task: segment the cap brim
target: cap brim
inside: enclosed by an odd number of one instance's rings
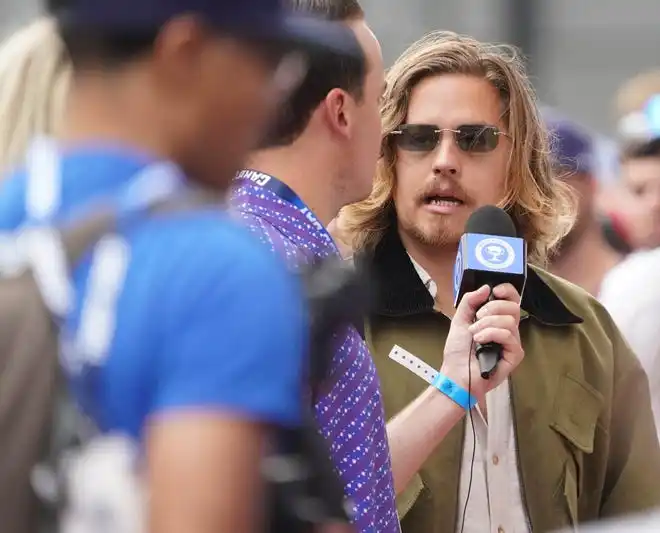
[[[268,25],[260,32],[262,37],[276,42],[288,48],[314,52],[326,52],[349,57],[356,59],[364,60],[364,54],[354,32],[345,24],[338,22],[332,22],[306,16],[296,15],[285,15],[275,24],[270,20]]]

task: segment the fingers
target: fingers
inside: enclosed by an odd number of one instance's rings
[[[490,288],[488,285],[484,285],[475,291],[466,293],[459,303],[453,321],[454,323],[459,322],[464,324],[468,324],[472,323],[477,311],[487,300],[490,294]]]
[[[518,328],[518,320],[515,316],[509,315],[494,315],[492,316],[487,316],[477,321],[468,328],[473,337],[478,333],[491,328],[507,330],[517,334]]]
[[[497,286],[493,288],[493,293],[496,299],[508,301],[520,304],[521,300],[520,295],[516,289],[513,285],[509,283],[505,283]]]
[[[475,343],[479,344],[496,343],[502,346],[504,353],[517,353],[522,352],[522,348],[517,333],[507,329],[503,329],[492,327],[488,327],[476,333],[475,332],[473,339]]]
[[[519,320],[520,314],[520,305],[515,302],[504,300],[494,300],[487,303],[478,310],[475,317],[477,321],[488,316],[494,316],[505,315],[512,316]]]
[[[476,317],[477,319],[488,314],[510,314],[519,316],[520,296],[514,286],[508,283],[496,286],[493,290],[493,294],[496,299],[484,305],[487,301],[490,295],[490,287],[485,285],[472,292],[466,293],[460,302],[457,308],[455,318],[465,323],[471,323]]]

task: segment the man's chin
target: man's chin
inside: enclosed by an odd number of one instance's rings
[[[449,228],[440,229],[435,228],[433,229],[420,229],[416,232],[416,236],[419,241],[426,246],[437,247],[456,246],[460,239],[462,233],[458,233]]]

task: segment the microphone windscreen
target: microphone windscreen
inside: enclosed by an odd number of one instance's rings
[[[465,233],[476,234],[494,235],[508,237],[517,237],[517,233],[515,225],[510,216],[503,210],[493,205],[487,205],[479,208],[472,213],[467,222],[465,228]]]

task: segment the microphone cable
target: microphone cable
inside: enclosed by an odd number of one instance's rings
[[[473,409],[469,409],[469,418],[473,436],[473,444],[470,464],[469,479],[465,503],[463,509],[460,532],[463,533],[465,524],[467,510],[470,497],[473,479],[474,468],[476,459],[476,450],[477,440],[473,417]],[[475,345],[474,340],[472,340],[468,354],[469,363],[468,368],[469,369],[468,376],[468,391],[471,395],[471,373],[470,369],[471,365],[471,359]],[[459,495],[460,493],[460,482],[459,484]]]

